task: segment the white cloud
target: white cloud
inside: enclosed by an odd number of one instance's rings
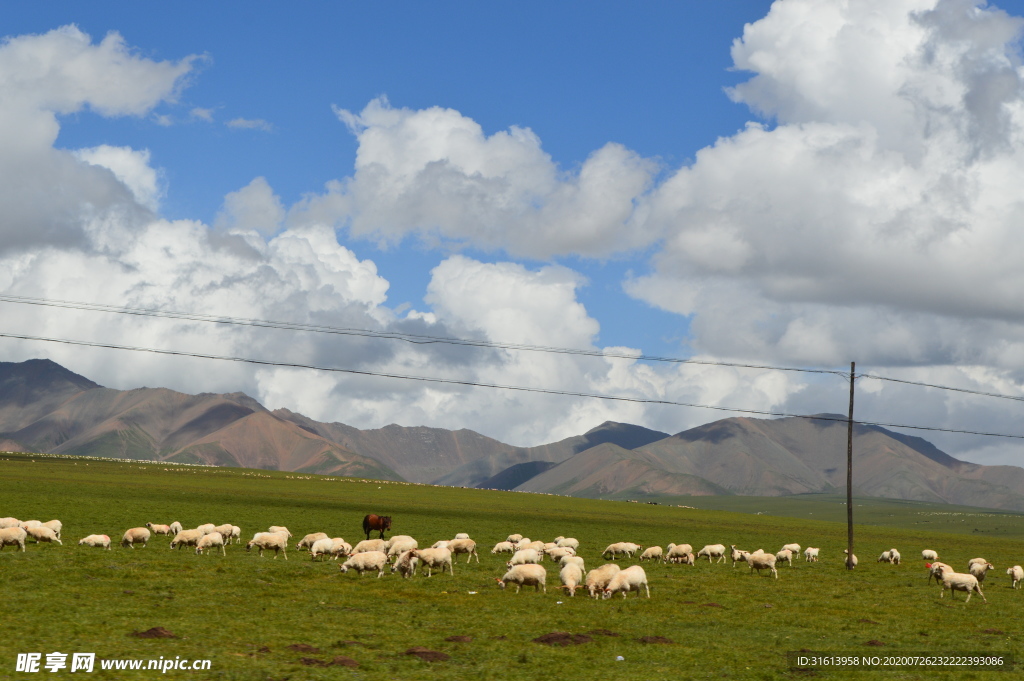
[[[261,119],[248,119],[239,117],[226,122],[225,125],[233,129],[246,130],[258,130],[266,132],[272,131],[273,127],[268,121]]]
[[[127,147],[116,147],[108,145],[101,145],[93,148],[76,150],[74,155],[89,164],[106,168],[130,190],[136,202],[155,212],[158,208],[163,193],[158,172],[150,166],[150,154],[148,150],[137,151]]]
[[[213,122],[214,119],[213,114],[215,109],[209,108],[194,107],[189,113],[192,118],[208,122]]]
[[[285,217],[285,210],[280,200],[273,192],[264,177],[258,177],[245,187],[235,192],[230,193],[225,197],[223,209],[218,215],[214,225],[220,229],[253,230],[266,237],[273,234],[279,230]]]

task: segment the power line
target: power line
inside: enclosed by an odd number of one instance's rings
[[[836,375],[846,378],[846,373],[834,370],[790,367],[681,358],[609,351],[558,347],[407,333],[354,328],[347,328],[259,319],[241,318],[178,311],[123,307],[94,303],[26,297],[0,293],[0,302],[89,311],[96,311],[127,315],[186,320],[228,325],[234,325],[395,340],[421,345],[434,344],[448,344],[464,346],[570,355],[682,364],[688,364]]]
[[[847,418],[822,414],[809,415],[727,407],[649,398],[642,398],[499,384],[382,372],[267,360],[152,348],[148,348],[78,340],[49,338],[19,334],[0,333],[0,337],[97,348],[216,360],[286,368],[294,368],[435,383],[487,388],[556,395],[639,403],[698,408],[735,413],[839,422],[847,422]],[[885,427],[1019,439],[1024,439],[1024,435],[1005,434],[921,426],[863,421],[852,421],[858,425]]]
[[[963,388],[914,381],[872,374],[857,374],[855,378],[866,378],[898,383],[940,389],[944,390],[1011,400],[1024,402],[1024,396],[1016,396],[997,393],[974,390]]]

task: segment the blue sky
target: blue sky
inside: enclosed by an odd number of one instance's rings
[[[860,365],[873,372],[994,392],[1024,394],[1024,310],[1020,297],[1019,183],[1024,182],[1024,78],[1020,52],[1024,3],[971,0],[781,0],[777,2],[527,3],[212,5],[19,4],[6,9],[0,53],[0,182],[5,221],[0,227],[1,293],[32,296],[593,349],[624,347],[649,354],[810,367]],[[796,374],[412,348],[99,316],[15,306],[6,311],[10,330],[41,335],[278,358],[327,365],[794,413],[844,410],[844,386]],[[163,385],[187,392],[245,390],[267,404],[364,427],[401,423],[473,428],[519,445],[570,436],[610,418],[674,432],[721,416],[707,411],[445,389],[268,369],[247,369],[8,340],[0,346],[0,361],[46,355],[113,388]],[[1018,416],[1013,408],[865,380],[861,417],[1015,433]],[[1018,448],[993,440],[935,435],[942,447],[977,461],[1019,461]]]

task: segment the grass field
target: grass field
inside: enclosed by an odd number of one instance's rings
[[[1013,672],[910,670],[842,672],[790,670],[784,653],[800,650],[862,655],[976,653],[1022,655],[1024,592],[1010,590],[1005,567],[1024,563],[1020,515],[969,516],[979,532],[966,532],[956,515],[922,524],[919,512],[958,513],[962,510],[859,499],[856,513],[890,522],[857,527],[858,569],[851,573],[842,567],[845,523],[797,517],[332,478],[273,472],[0,454],[0,516],[64,521],[64,546],[29,543],[27,552],[0,551],[4,604],[0,611],[0,679],[56,678],[67,673],[15,674],[15,657],[22,652],[95,652],[98,658],[210,658],[213,668],[206,672],[169,671],[167,678],[254,679],[530,679],[554,677],[595,679],[792,678],[1007,679]],[[298,551],[276,561],[231,545],[225,557],[167,550],[168,538],[155,537],[146,548],[105,551],[77,546],[79,537],[104,532],[116,541],[128,527],[179,520],[188,528],[206,522],[238,524],[245,539],[275,523],[288,526],[297,537],[318,530],[353,541],[361,538],[360,521],[367,511],[393,515],[393,533],[413,535],[424,546],[464,530],[482,545],[480,564],[457,564],[454,576],[373,578],[340,573],[335,562],[315,563]],[[780,568],[778,581],[727,565],[645,565],[653,598],[601,601],[563,595],[550,562],[547,594],[502,592],[495,585],[507,558],[490,555],[489,547],[514,531],[544,541],[559,535],[578,537],[588,569],[601,564],[600,551],[609,543],[628,540],[646,545],[723,543],[775,551],[787,541],[822,547],[822,562]],[[940,599],[938,587],[926,586],[920,551],[930,547],[961,571],[971,557],[983,556],[997,566],[985,584],[988,602]],[[553,648],[532,641],[553,631],[589,635],[590,642]],[[99,671],[95,679],[145,679],[159,671]],[[405,652],[415,645],[449,655],[448,661],[427,662]],[[905,560],[899,567],[874,562],[881,551],[896,546]],[[177,639],[139,639],[129,635],[161,626]],[[355,659],[359,667],[317,666],[340,656]],[[672,640],[666,644],[639,642],[651,636]],[[815,502],[844,510],[836,499]],[[472,638],[467,643],[445,640],[454,635]]]

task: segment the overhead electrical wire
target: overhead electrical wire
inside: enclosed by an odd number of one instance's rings
[[[789,413],[727,407],[649,398],[643,398],[499,384],[462,380],[335,367],[325,367],[308,364],[228,356],[163,349],[120,345],[109,343],[52,338],[0,332],[0,337],[24,340],[47,342],[78,346],[225,361],[286,368],[294,368],[426,382],[556,395],[569,396],[617,401],[708,409],[719,411],[788,418],[797,418],[845,423],[849,420],[843,416],[793,414]],[[897,428],[1019,439],[1024,439],[1024,435],[1008,434],[853,420],[856,425]]]
[[[942,385],[884,376],[864,373],[855,375],[856,378],[865,378],[924,387],[934,388],[939,389],[976,395],[998,398],[1024,402],[1024,396],[1016,396],[1003,394]]]

